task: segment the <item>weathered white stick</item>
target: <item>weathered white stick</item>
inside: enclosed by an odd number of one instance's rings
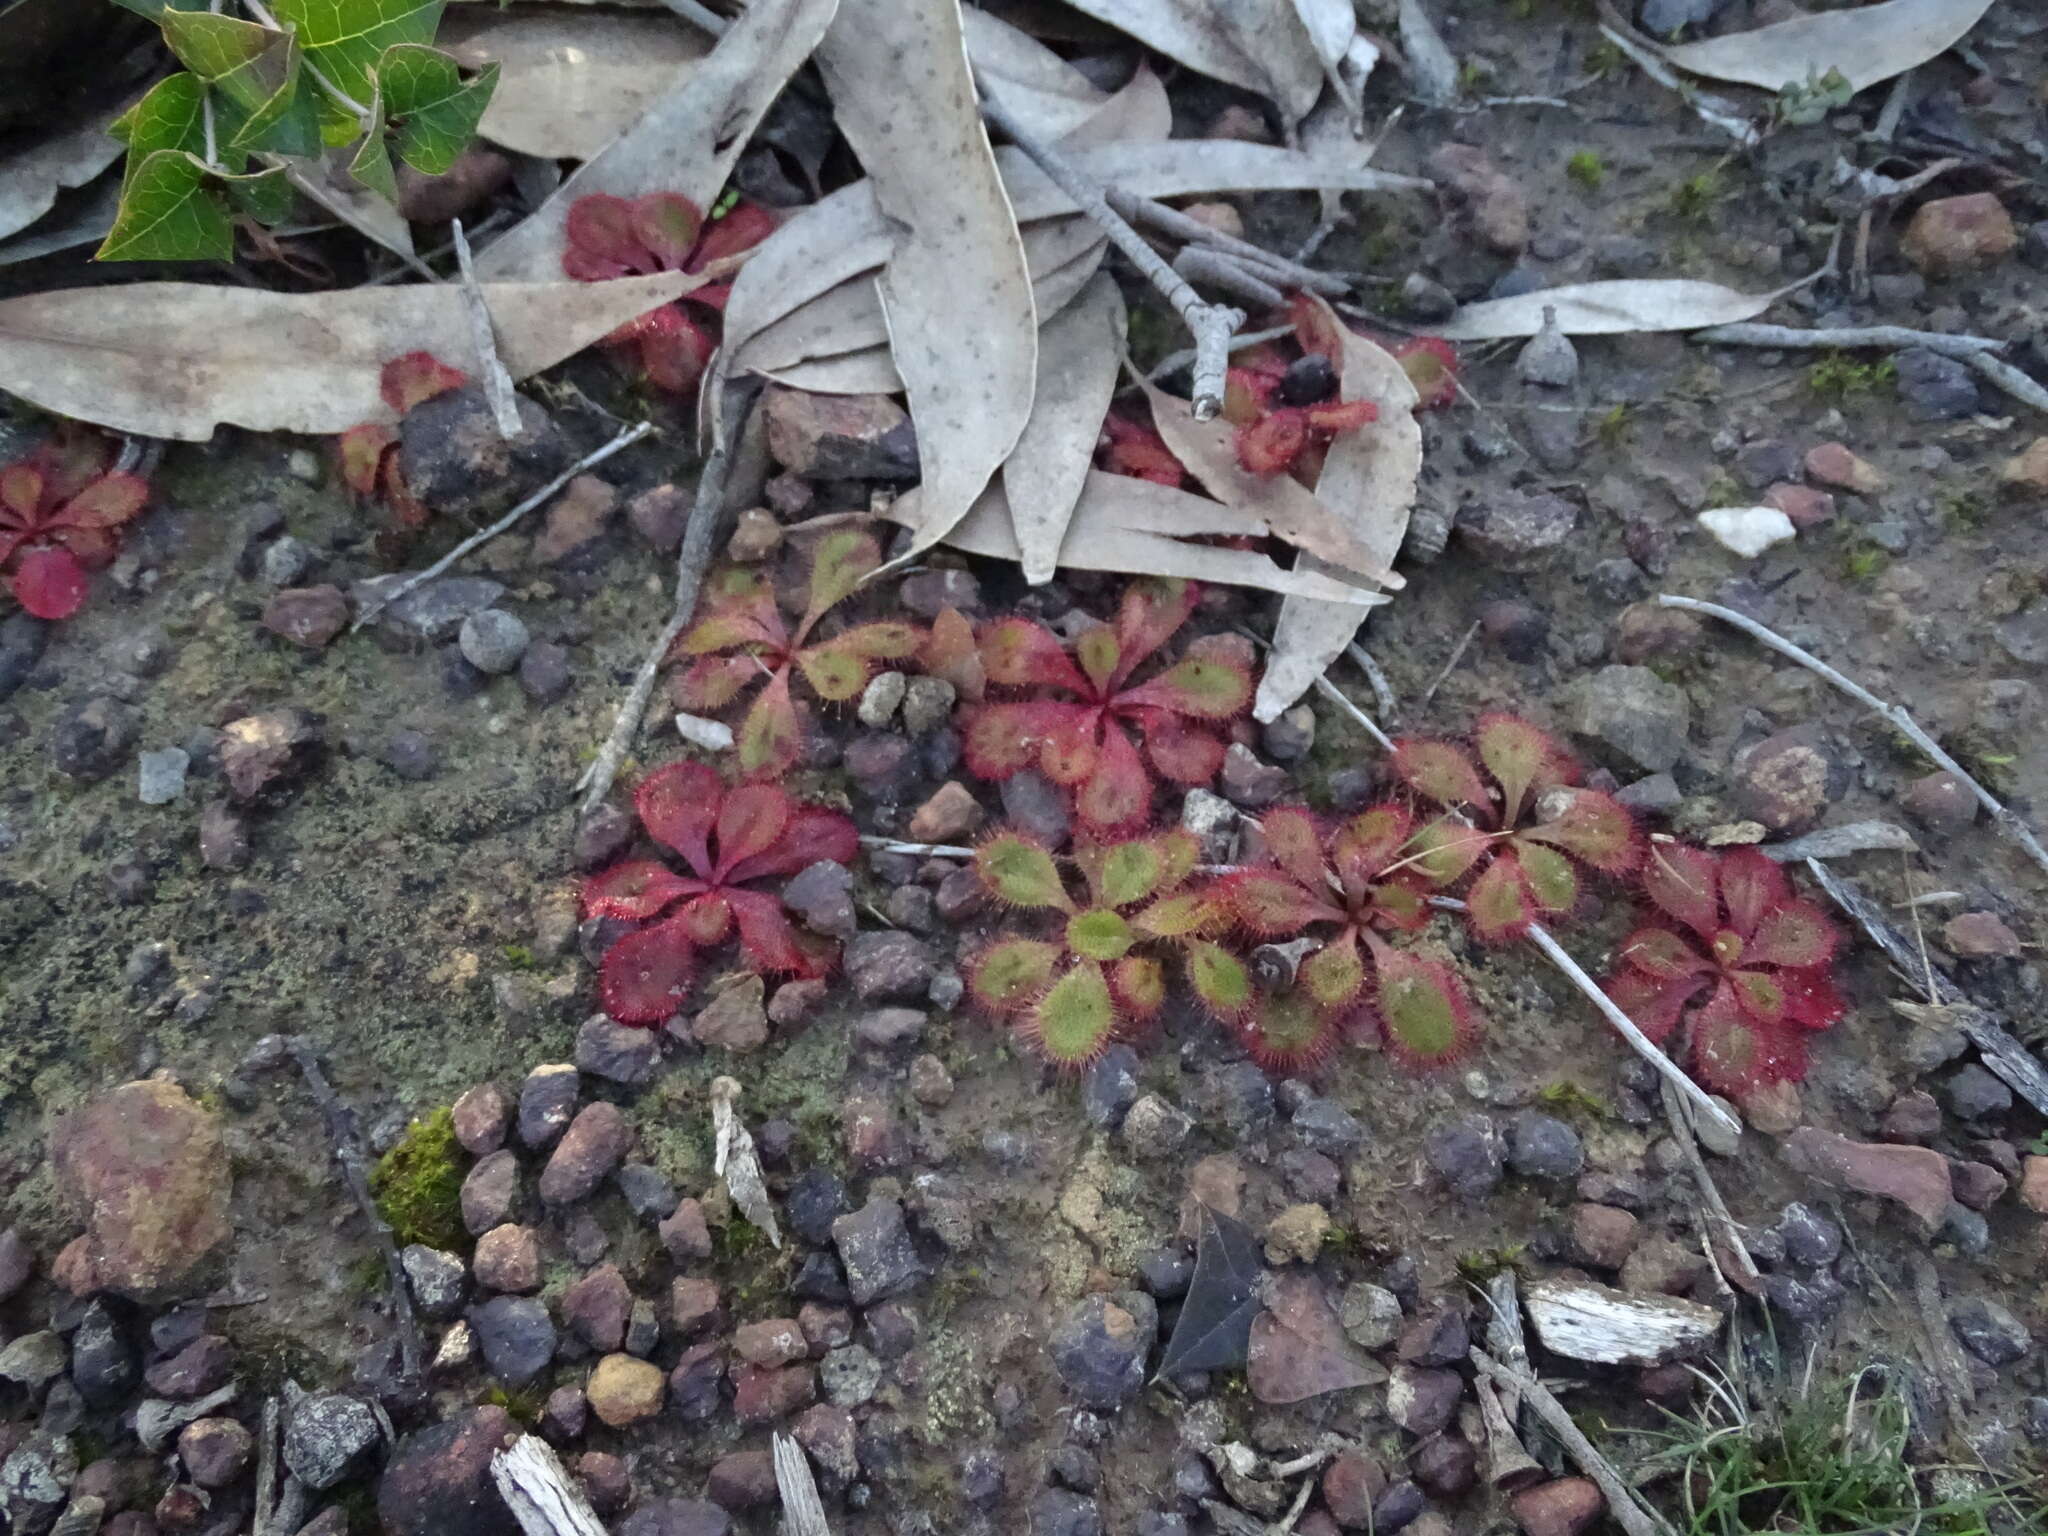
[[[777,1432],[772,1439],[773,1464],[784,1516],[783,1529],[785,1536],[832,1536],[807,1457],[790,1436]]]
[[[550,1447],[536,1435],[520,1435],[511,1446],[494,1454],[490,1473],[499,1493],[526,1536],[606,1536],[604,1525]]]
[[[1662,593],[1655,599],[1659,606],[1706,614],[1739,628],[1778,653],[1802,665],[1879,716],[1906,737],[1944,771],[1949,772],[1968,787],[1997,825],[2042,868],[2048,871],[2048,853],[2028,825],[1963,768],[1905,709],[1882,699],[1826,663],[1749,616],[1723,605]]]
[[[966,846],[907,841],[873,835],[862,835],[859,840],[862,846],[883,852],[913,856],[972,859],[977,850]]]
[[[1611,1514],[1629,1536],[1677,1536],[1670,1524],[1643,1502],[1630,1485],[1580,1431],[1567,1410],[1536,1378],[1510,1369],[1475,1347],[1469,1353],[1470,1362],[1483,1374],[1498,1383],[1515,1387],[1529,1407],[1581,1468],[1600,1487],[1607,1500]]]
[[[1710,327],[1690,333],[1689,340],[1711,344],[1786,349],[1856,350],[1861,349],[1897,350],[1922,348],[1958,358],[2003,350],[2007,343],[1994,338],[1963,334],[1940,333],[1896,326],[1803,328],[1755,322],[1741,322]]]
[[[451,221],[452,240],[458,263],[460,289],[478,357],[482,387],[500,435],[507,440],[516,439],[523,431],[512,379],[499,357],[491,314],[474,270],[469,244],[459,217]]]

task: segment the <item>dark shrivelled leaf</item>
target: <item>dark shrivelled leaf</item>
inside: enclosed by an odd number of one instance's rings
[[[1257,1240],[1244,1224],[1203,1205],[1195,1271],[1178,1320],[1162,1356],[1157,1375],[1161,1377],[1185,1371],[1226,1369],[1242,1365],[1247,1360],[1253,1317],[1260,1311],[1259,1284],[1263,1269]]]

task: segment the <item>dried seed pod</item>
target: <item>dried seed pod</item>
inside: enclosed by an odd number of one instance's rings
[[[1525,345],[1517,357],[1517,374],[1524,382],[1550,388],[1568,388],[1576,383],[1579,371],[1578,358],[1574,346],[1558,326],[1554,307],[1545,305],[1543,326]]]

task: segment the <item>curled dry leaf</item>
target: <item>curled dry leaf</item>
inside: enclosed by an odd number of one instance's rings
[[[1688,279],[1621,279],[1567,285],[1464,306],[1434,333],[1447,340],[1461,342],[1535,336],[1543,328],[1546,309],[1555,309],[1558,329],[1567,335],[1577,335],[1689,330],[1753,319],[1798,284],[1761,295],[1745,294],[1712,282]]]
[[[28,227],[50,210],[60,191],[85,185],[121,155],[124,146],[105,132],[106,124],[118,114],[110,113],[51,136],[9,158],[0,177],[0,240]]]
[[[1080,296],[1043,325],[1040,334],[1036,385],[1031,412],[1017,447],[1003,466],[1002,478],[1026,580],[1035,585],[1051,580],[1069,524],[1092,467],[1093,451],[1114,390],[1128,320],[1118,286],[1108,274],[1097,270]]]
[[[1193,70],[1272,99],[1292,124],[1306,115],[1320,93],[1324,72],[1313,40],[1291,0],[1070,0],[1074,7],[1111,25]]]
[[[379,393],[379,372],[387,360],[422,349],[474,373],[479,365],[462,295],[457,285],[391,286],[304,294],[152,281],[124,287],[62,290],[0,301],[0,387],[58,414],[114,429],[164,438],[204,441],[221,422],[256,430],[323,435],[395,416]],[[695,287],[699,279],[677,272],[597,283],[484,284],[501,360],[515,378],[530,376],[583,349],[624,322]]]
[[[1760,28],[1661,49],[1665,59],[1691,73],[1779,92],[1836,72],[1857,92],[1935,58],[1962,40],[1989,9],[1991,0],[1889,0],[1877,4],[1799,17]]]
[[[1202,496],[1122,475],[1090,469],[1074,508],[1059,560],[1067,568],[1178,578],[1261,589],[1369,607],[1387,598],[1303,567],[1283,568],[1260,552],[1186,542],[1195,538],[1265,539],[1272,530],[1258,517]],[[998,478],[943,540],[952,547],[991,558],[1021,561],[1008,500]],[[915,488],[886,510],[890,519],[914,526],[919,513]]]
[[[1175,456],[1222,503],[1254,518],[1273,534],[1330,564],[1396,590],[1405,584],[1382,556],[1372,551],[1347,520],[1339,516],[1314,493],[1287,474],[1258,475],[1241,465],[1235,443],[1237,429],[1227,420],[1197,421],[1187,400],[1166,394],[1142,379],[1139,384],[1151,406],[1155,426]]]
[[[808,335],[811,304],[827,302],[814,321],[823,331],[846,322],[844,305],[861,302],[836,296],[833,291],[879,268],[889,251],[889,227],[875,203],[873,183],[861,180],[796,213],[759,246],[736,277],[725,314],[725,342],[733,366],[759,367],[752,340],[788,317],[804,316],[778,328],[783,356],[824,356]],[[1091,179],[1155,199],[1249,190],[1429,190],[1430,182],[1347,164],[1274,147],[1231,141],[1124,141],[1072,149],[1068,157]],[[996,159],[1029,248],[1037,222],[1077,215],[1076,205],[1014,149],[997,150]],[[1076,292],[1093,267],[1079,274]]]
[[[486,279],[544,281],[560,274],[568,210],[579,198],[598,191],[631,198],[655,191],[677,192],[702,208],[711,208],[754,129],[791,76],[813,54],[835,12],[838,0],[753,0],[713,47],[676,85],[655,100],[630,128],[570,176],[533,214],[478,257],[478,273]]]
[[[773,1199],[767,1189],[754,1140],[736,1111],[740,1085],[732,1078],[720,1076],[710,1086],[715,1142],[714,1174],[725,1179],[734,1202],[749,1221],[768,1237],[772,1246],[779,1249],[781,1242]]]
[[[918,427],[923,521],[914,528],[913,551],[928,547],[964,516],[1014,447],[1029,415],[1037,358],[1037,320],[1022,240],[976,104],[957,0],[844,0],[817,56],[842,131],[868,171],[878,209],[895,226],[891,250],[877,283],[888,325],[891,350]]]
[[[1413,508],[1422,460],[1422,432],[1413,412],[1420,400],[1401,363],[1372,341],[1343,325],[1320,298],[1307,294],[1301,300],[1320,312],[1324,328],[1342,338],[1341,397],[1371,401],[1378,407],[1376,419],[1334,439],[1317,482],[1316,497],[1350,523],[1361,543],[1384,566],[1390,566],[1400,549]],[[1341,655],[1365,620],[1365,611],[1352,603],[1329,603],[1294,595],[1283,602],[1254,706],[1254,718],[1268,722],[1292,706]]]
[[[494,61],[502,67],[498,84],[478,128],[480,136],[518,152],[550,159],[591,159],[622,134],[711,47],[711,39],[665,11],[634,13],[594,12],[567,16],[548,10],[502,11],[493,6],[469,5],[454,8],[446,17],[438,42],[472,70]]]

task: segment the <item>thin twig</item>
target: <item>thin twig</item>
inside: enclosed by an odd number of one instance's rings
[[[1517,1388],[1525,1405],[1531,1409],[1586,1475],[1598,1484],[1607,1501],[1610,1513],[1628,1536],[1677,1536],[1672,1527],[1636,1493],[1630,1484],[1592,1444],[1556,1397],[1536,1377],[1510,1368],[1476,1347],[1467,1356],[1477,1369],[1495,1382]]]
[[[596,758],[577,784],[584,792],[579,814],[588,815],[605,797],[639,730],[661,666],[673,644],[693,617],[721,523],[731,458],[759,389],[751,382],[729,385],[723,403],[727,418],[725,432],[718,434],[701,470],[691,513],[677,558],[675,593],[670,617],[645,656]]]
[[[494,1485],[526,1536],[604,1536],[605,1528],[577,1480],[569,1475],[552,1449],[536,1435],[522,1435],[492,1456],[490,1470]]]
[[[1876,122],[1867,137],[1875,142],[1889,144],[1895,135],[1911,92],[1911,85],[1916,69],[1908,69],[1895,78]]]
[[[383,1258],[398,1336],[403,1374],[408,1381],[418,1381],[421,1371],[421,1339],[407,1280],[392,1229],[384,1219],[369,1188],[367,1174],[368,1160],[358,1138],[354,1118],[329,1085],[312,1043],[302,1036],[287,1036],[285,1044],[323,1116],[337,1164]]]
[[[468,537],[427,568],[404,577],[394,588],[366,603],[351,625],[351,632],[358,630],[407,594],[444,573],[472,551],[510,529],[520,519],[558,493],[569,481],[655,431],[652,422],[642,422],[618,435],[565,470],[488,527]]]
[[[261,1417],[252,1526],[252,1536],[270,1536],[275,1514],[276,1496],[276,1475],[280,1450],[281,1410],[277,1397],[270,1396],[265,1399]]]
[[[460,289],[478,357],[484,394],[502,439],[511,440],[521,435],[522,426],[512,379],[499,357],[491,314],[474,270],[470,248],[460,218],[451,220],[452,239],[458,263]]]
[[[1760,1273],[1699,1149],[1687,1103],[1681,1099],[1671,1079],[1667,1078],[1662,1081],[1662,1100],[1667,1120],[1698,1188],[1710,1222],[1717,1229],[1724,1244],[1734,1255],[1746,1279],[1753,1282],[1761,1279]]]
[[[1938,766],[1966,785],[1997,824],[2042,870],[2048,870],[2048,852],[2025,822],[1960,765],[1901,707],[1888,703],[1832,667],[1754,619],[1726,606],[1662,593],[1655,600],[1661,606],[1706,614],[1739,628],[1772,649],[1803,666],[1866,707],[1906,737]]]
[[[1286,295],[1233,255],[1211,247],[1190,245],[1178,252],[1171,269],[1190,282],[1228,291],[1236,298],[1268,310],[1280,308],[1286,301]]]
[[[1600,30],[1604,36],[1642,69],[1654,81],[1675,93],[1704,122],[1728,135],[1744,148],[1753,148],[1762,140],[1756,125],[1743,115],[1735,103],[1682,82],[1667,63],[1627,33],[1625,21],[1603,4],[1602,13],[1611,17],[1616,24],[1601,24]]]
[[[778,1432],[772,1436],[772,1460],[787,1536],[831,1536],[821,1499],[806,1456],[792,1437]]]
[[[1117,188],[1104,188],[1105,199],[1111,207],[1135,224],[1146,224],[1184,242],[1215,247],[1254,266],[1268,268],[1288,284],[1333,297],[1347,293],[1351,284],[1341,277],[1314,269],[1250,242],[1215,229],[1189,215],[1152,199]]]
[[[881,852],[920,857],[973,858],[977,851],[971,847],[924,842],[905,841],[886,837],[863,834],[859,840],[862,846]]]
[[[1196,352],[1191,389],[1193,414],[1197,420],[1211,420],[1221,411],[1230,338],[1247,318],[1233,306],[1208,304],[1110,205],[1102,188],[1033,134],[1006,109],[984,76],[976,75],[981,111],[991,124],[1001,131],[1086,213],[1176,311],[1194,338]]]
[[[1272,340],[1295,335],[1295,328],[1291,324],[1255,331],[1241,332],[1232,338],[1229,350],[1234,353]],[[1182,349],[1164,356],[1146,375],[1148,381],[1155,383],[1174,374],[1187,367],[1196,359],[1193,349]]]
[[[1424,691],[1418,702],[1418,709],[1426,711],[1437,692],[1463,657],[1481,626],[1475,619],[1461,636],[1441,669]]]
[[[1984,376],[2010,396],[2039,410],[2048,411],[2048,391],[2016,366],[1984,353],[1972,353],[1961,358],[1965,365]]]
[[[1381,716],[1389,726],[1394,724],[1398,713],[1395,699],[1388,679],[1376,660],[1362,645],[1354,641],[1346,645],[1346,653],[1365,675],[1372,690]]]
[[[1753,322],[1717,325],[1690,333],[1689,340],[1712,344],[1781,349],[1853,350],[1870,348],[1892,350],[1922,348],[1965,360],[1975,355],[2004,350],[2006,342],[1993,338],[1966,334],[1947,334],[1889,325],[1876,326],[1808,328]]]
[[[1625,1040],[1692,1104],[1694,1108],[1734,1138],[1739,1138],[1743,1127],[1659,1049],[1540,924],[1530,924],[1526,936],[1622,1035]],[[1431,897],[1430,904],[1441,911],[1466,912],[1466,903],[1454,897]]]
[[[1319,676],[1314,680],[1317,691],[1334,704],[1373,739],[1384,751],[1393,752],[1394,744],[1377,723],[1325,676]]]
[[[342,89],[302,53],[301,61],[308,77],[337,104],[356,118],[359,128],[367,132],[372,115],[369,109]],[[256,20],[275,31],[286,30],[260,0],[243,0],[245,7]]]

